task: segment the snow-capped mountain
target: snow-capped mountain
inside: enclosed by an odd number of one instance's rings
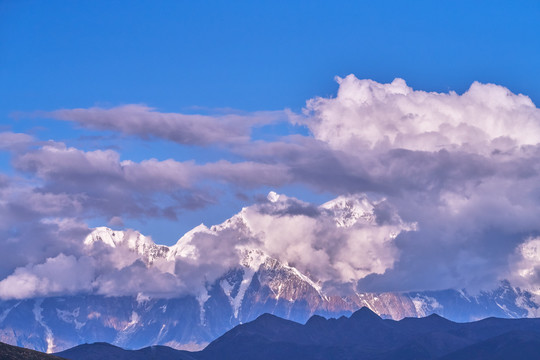
[[[125,247],[137,255],[142,260],[149,265],[153,264],[156,259],[161,258],[166,258],[172,249],[167,246],[155,244],[150,237],[145,236],[136,231],[116,231],[106,227],[98,227],[84,239],[84,245],[88,247],[92,247],[96,244],[106,245],[112,248]]]
[[[209,227],[201,225],[188,232],[172,246],[157,245],[149,238],[135,231],[117,231],[103,227],[97,228],[85,238],[84,245],[88,256],[100,256],[120,253],[115,258],[117,268],[124,268],[137,261],[142,261],[147,269],[156,269],[170,277],[188,276],[189,265],[203,263],[210,272],[220,271],[216,277],[204,277],[205,281],[188,283],[190,287],[176,293],[172,292],[162,297],[143,291],[139,293],[113,296],[99,293],[0,301],[0,341],[43,351],[58,351],[85,342],[103,341],[129,348],[138,348],[155,344],[163,344],[179,348],[195,349],[203,346],[234,326],[255,319],[264,312],[300,322],[306,322],[314,313],[329,317],[349,314],[365,306],[383,317],[396,319],[424,316],[435,313],[456,321],[468,321],[490,316],[507,317],[523,317],[536,315],[538,307],[529,293],[513,287],[507,281],[494,291],[471,295],[464,291],[453,290],[409,293],[364,293],[353,287],[345,294],[327,291],[324,281],[312,274],[272,253],[275,243],[265,244],[273,229],[259,225],[268,220],[263,216],[256,217],[246,208],[221,224]],[[376,207],[381,203],[370,202],[365,196],[341,197],[312,210],[301,203],[293,203],[281,194],[269,193],[267,208],[258,209],[258,214],[272,212],[277,214],[300,213],[307,217],[319,216],[318,221],[333,220],[336,229],[368,229],[377,223]],[[390,243],[402,231],[413,231],[416,224],[407,224],[395,216],[386,229],[378,232],[383,244]],[[215,266],[214,254],[209,254],[217,240],[232,244],[228,262],[220,258],[219,266]],[[293,235],[282,233],[284,237]]]

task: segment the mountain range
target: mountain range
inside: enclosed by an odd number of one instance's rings
[[[497,289],[472,295],[463,290],[447,290],[395,293],[368,293],[355,289],[339,294],[327,292],[321,282],[312,275],[301,271],[291,263],[286,263],[259,248],[249,246],[238,240],[239,246],[235,247],[237,262],[224,269],[212,280],[183,292],[162,297],[143,293],[119,295],[101,294],[76,294],[0,301],[0,341],[46,352],[57,352],[82,343],[105,342],[130,349],[141,348],[153,345],[166,345],[177,349],[198,350],[237,325],[247,323],[266,313],[301,323],[315,321],[313,315],[332,317],[348,316],[364,306],[383,318],[396,320],[438,314],[454,321],[470,321],[493,316],[509,318],[533,317],[539,308],[532,294],[503,281]],[[178,260],[198,262],[204,254],[200,254],[196,243],[201,235],[218,237],[228,236],[237,239],[253,237],[253,228],[243,211],[223,223],[209,228],[202,224],[186,234],[173,246],[156,245],[151,239],[135,231],[117,231],[103,227],[95,229],[84,241],[85,250],[90,254],[104,249],[124,261],[148,269],[158,268],[162,271],[173,274],[178,266]],[[362,196],[337,199],[321,206],[317,211],[324,211],[332,217],[336,227],[370,226],[376,222],[375,205]],[[390,236],[414,227],[399,221]],[[269,200],[276,201],[276,194],[270,193]]]
[[[152,359],[179,360],[199,360],[222,359],[226,360],[267,359],[322,359],[406,360],[455,359],[537,359],[540,346],[540,319],[507,319],[491,318],[469,323],[455,323],[434,314],[423,318],[407,318],[397,321],[381,318],[365,307],[346,317],[328,319],[314,315],[304,325],[269,314],[263,314],[254,321],[235,327],[208,345],[203,351],[187,352],[160,346],[149,347],[135,351],[128,351],[105,343],[85,344],[56,354],[71,360],[124,359],[148,360]]]

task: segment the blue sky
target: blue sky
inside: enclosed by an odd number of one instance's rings
[[[7,1],[0,2],[0,130],[31,135],[41,141],[52,140],[86,151],[114,149],[122,160],[142,161],[146,159],[194,161],[200,164],[221,160],[241,161],[244,156],[214,144],[205,146],[176,143],[158,137],[148,140],[111,130],[84,128],[75,122],[61,121],[48,115],[31,113],[78,108],[112,108],[128,104],[143,104],[164,113],[217,114],[290,110],[300,113],[308,100],[318,96],[334,98],[339,87],[333,77],[354,74],[357,78],[386,83],[401,77],[415,90],[464,93],[474,81],[499,84],[515,94],[526,94],[537,105],[540,101],[540,49],[538,45],[540,9],[539,1],[233,1]],[[123,215],[125,226],[139,229],[162,243],[173,243],[181,234],[200,223],[213,224],[224,220],[271,189],[319,204],[339,194],[337,190],[310,187],[299,181],[277,186],[255,185],[245,189],[218,182],[214,187],[217,196],[213,203],[198,209],[181,211],[176,220]],[[254,127],[251,140],[269,140],[292,134],[309,135],[306,127],[285,121]],[[12,166],[13,153],[0,152],[0,171],[10,176],[21,176],[29,181],[34,176]],[[97,212],[80,216],[92,226],[107,224],[108,216]]]
[[[93,1],[89,2],[39,1],[3,1],[1,6],[2,94],[2,114],[5,119],[12,110],[50,110],[65,107],[143,103],[168,111],[188,110],[195,107],[255,110],[300,109],[309,97],[333,95],[337,89],[332,77],[352,74],[385,83],[401,76],[414,88],[435,91],[465,91],[474,80],[504,85],[514,92],[528,94],[535,101],[539,97],[537,64],[540,56],[537,41],[539,4],[535,1],[419,1],[409,2],[387,1],[341,1],[333,2],[311,1],[234,1],[164,1],[151,4],[147,1]]]

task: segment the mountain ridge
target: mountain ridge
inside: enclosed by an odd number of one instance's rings
[[[291,360],[327,359],[402,360],[422,359],[426,360],[505,359],[511,358],[517,360],[530,359],[537,355],[540,344],[540,319],[505,319],[493,318],[482,321],[463,323],[456,323],[439,316],[431,316],[413,319],[407,318],[398,321],[383,319],[364,306],[349,317],[327,318],[313,316],[304,325],[269,314],[264,314],[245,324],[238,325],[209,344],[205,349],[195,352],[186,352],[162,348],[163,359],[188,360],[208,360],[217,358],[226,360],[286,358]],[[152,348],[129,351],[98,343],[82,345],[57,354],[73,360],[90,360],[105,359],[97,349],[105,347],[112,349],[116,360],[132,359],[139,360],[152,359],[141,355],[150,353]]]

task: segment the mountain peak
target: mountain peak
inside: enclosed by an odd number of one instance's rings
[[[183,235],[175,244],[170,247],[170,251],[168,255],[168,260],[174,260],[174,258],[178,256],[186,258],[197,258],[198,256],[197,250],[195,246],[192,242],[194,238],[197,233],[204,233],[208,234],[213,232],[203,223],[200,224]]]
[[[367,307],[364,306],[352,314],[350,318],[352,320],[367,321],[371,321],[376,320],[378,321],[383,319],[380,317],[374,312]]]
[[[137,231],[129,229],[123,231],[113,230],[107,227],[97,227],[85,238],[84,245],[90,249],[99,244],[100,243],[112,248],[127,248],[132,252],[137,254],[141,260],[147,264],[151,264],[158,258],[165,258],[169,251],[169,247],[155,244],[151,237],[144,235]]]
[[[148,247],[156,245],[150,237],[142,235],[140,232],[128,229],[123,231],[119,230],[114,230],[107,227],[97,227],[84,239],[84,244],[91,247],[93,244],[101,242],[113,248],[123,245],[125,245],[131,249],[136,250],[140,247]]]
[[[305,325],[308,326],[317,326],[321,324],[323,324],[327,322],[327,319],[319,315],[314,315],[309,318]]]
[[[435,313],[430,314],[430,315],[425,317],[424,319],[429,320],[430,323],[436,323],[440,324],[447,323],[453,323],[452,321],[445,318]]]
[[[352,195],[348,196],[341,196],[322,205],[321,208],[332,211],[334,215],[335,222],[338,227],[349,227],[360,221],[371,224],[375,221],[374,206],[365,195]]]
[[[256,318],[256,321],[264,322],[268,321],[283,320],[285,320],[275,315],[268,313],[264,313],[262,314]]]

